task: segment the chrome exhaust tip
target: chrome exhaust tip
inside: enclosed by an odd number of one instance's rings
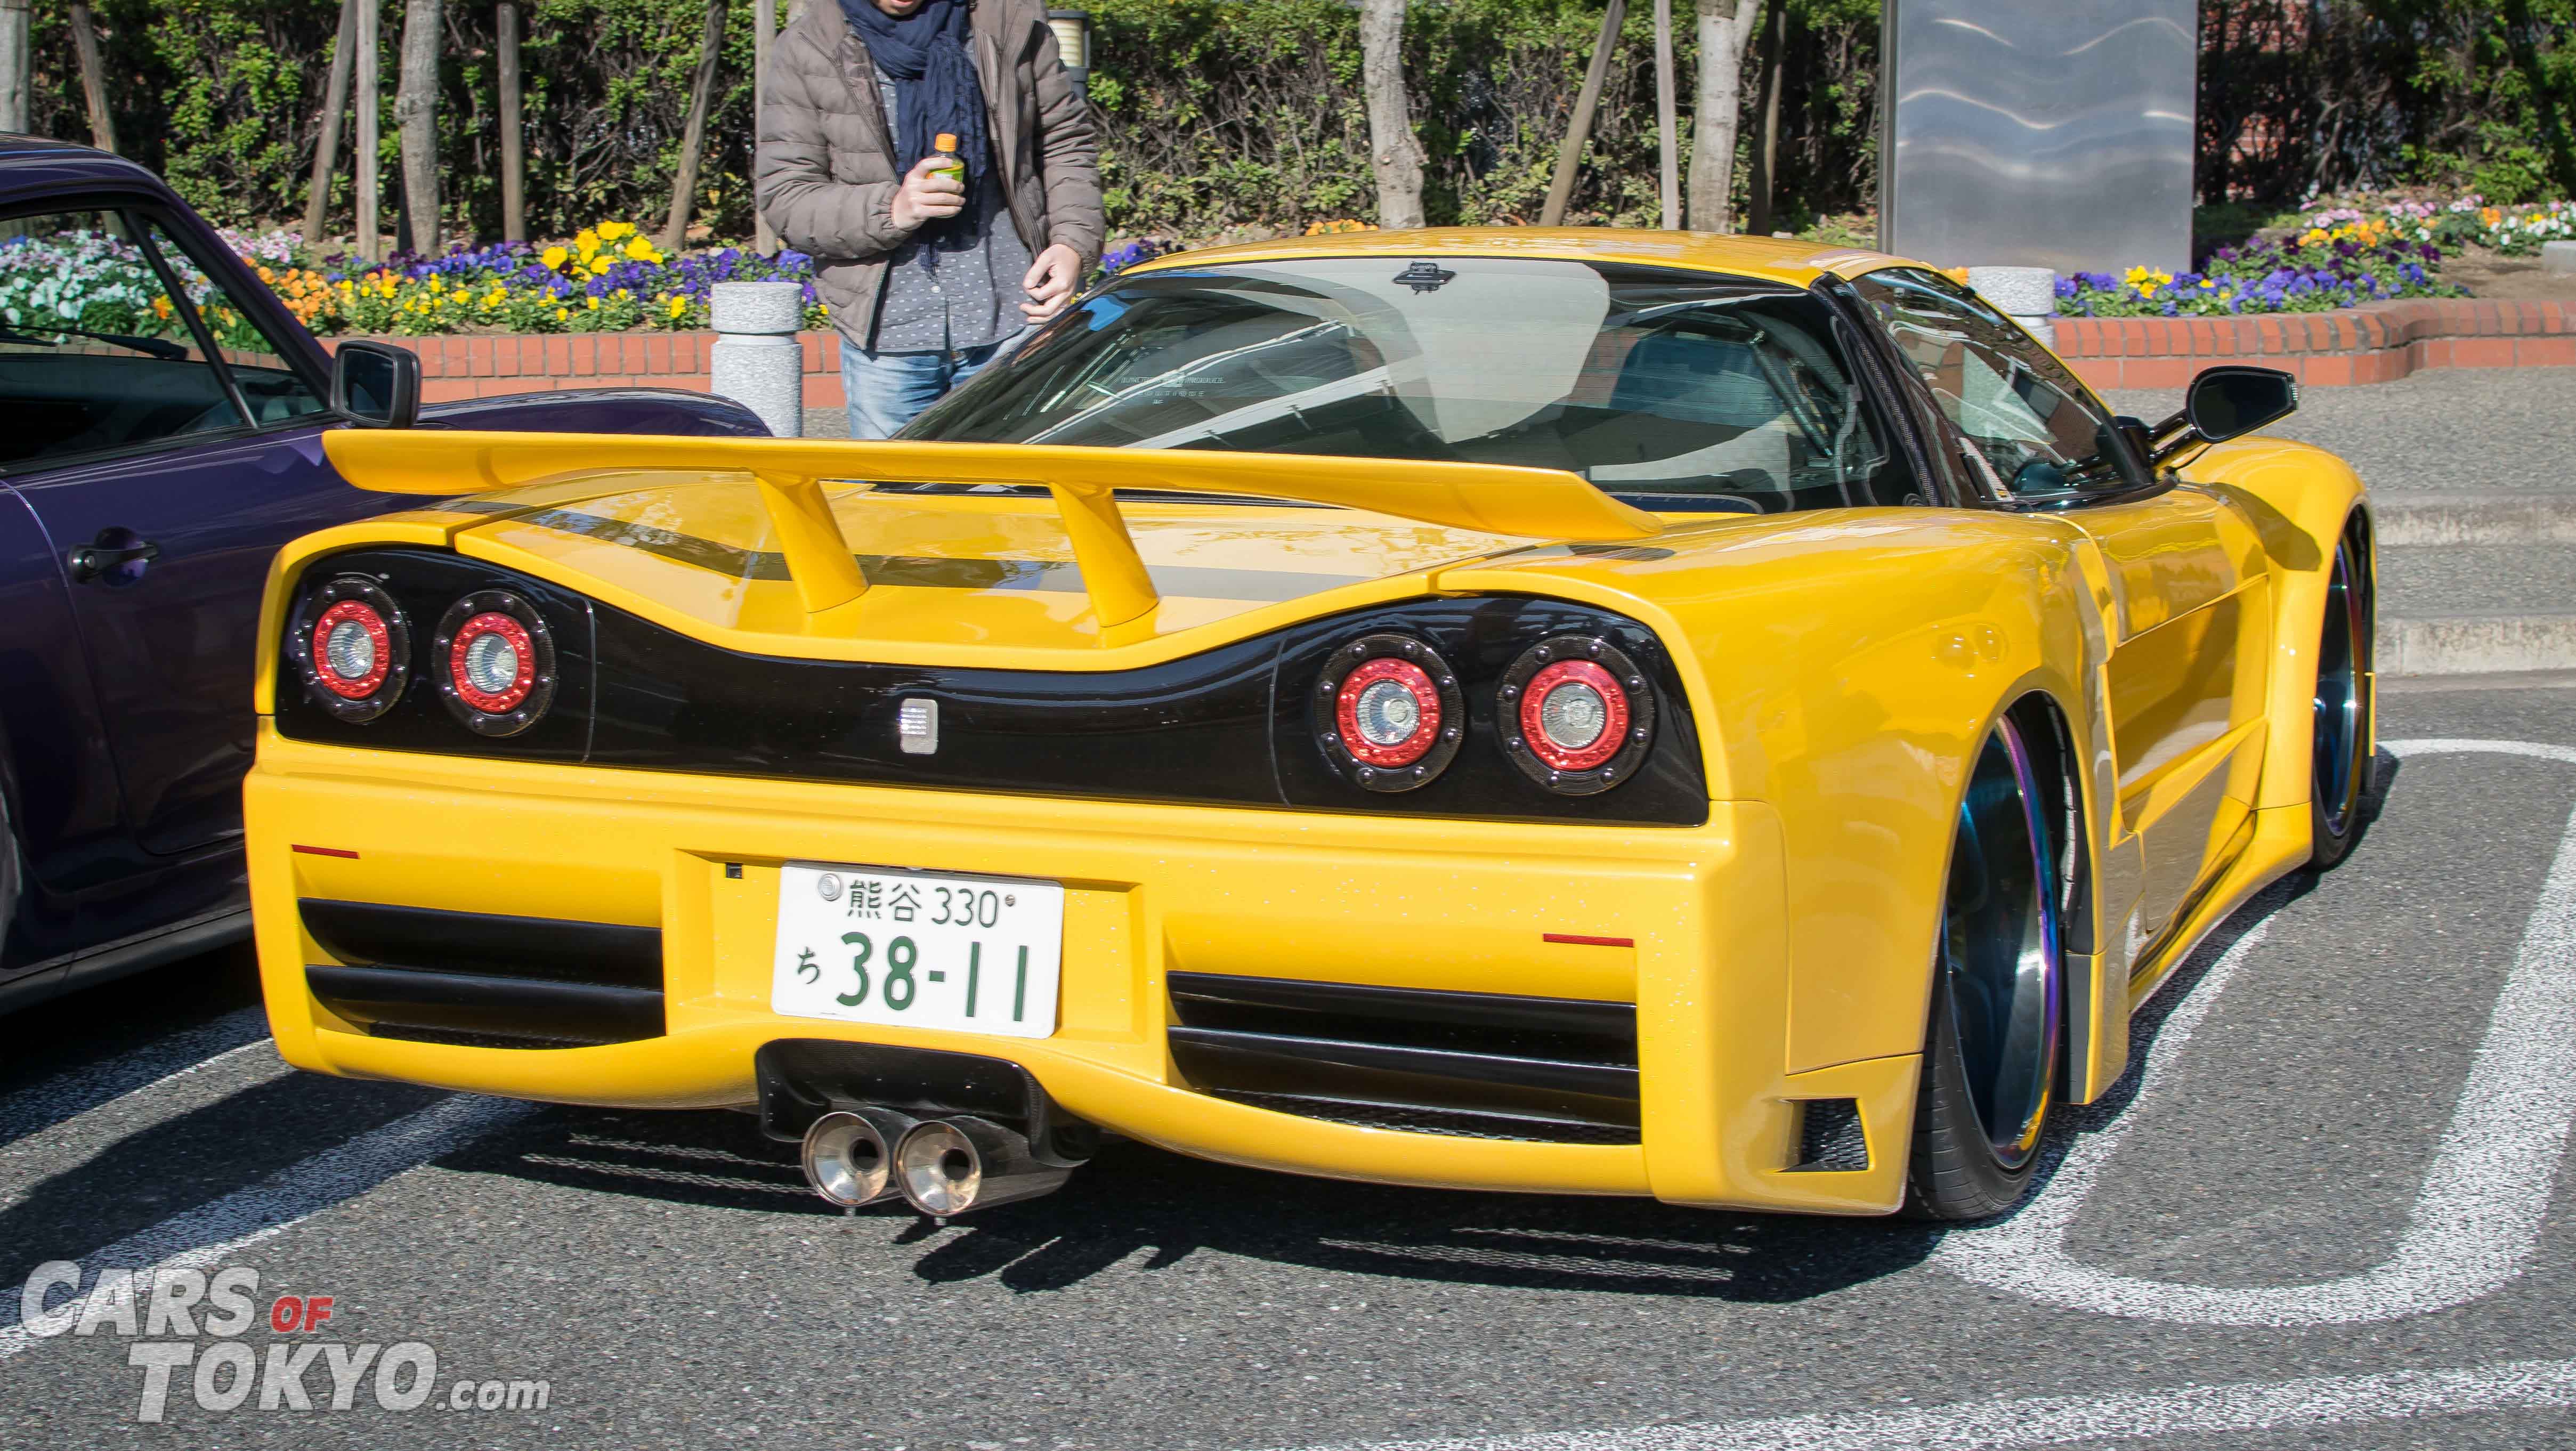
[[[828,1202],[847,1209],[884,1200],[895,1193],[892,1145],[906,1137],[918,1124],[910,1117],[881,1108],[829,1111],[812,1121],[802,1141],[801,1165],[809,1186]]]
[[[1032,1198],[1054,1191],[1070,1177],[1072,1167],[1040,1162],[1022,1135],[979,1118],[958,1116],[917,1123],[901,1136],[894,1149],[894,1183],[907,1202],[921,1214],[943,1218],[976,1209]]]

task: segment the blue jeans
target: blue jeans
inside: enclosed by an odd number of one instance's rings
[[[1001,343],[947,352],[867,353],[843,339],[841,351],[850,436],[854,439],[884,439],[892,436],[940,398],[967,381],[992,360]]]

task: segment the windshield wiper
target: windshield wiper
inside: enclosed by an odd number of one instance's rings
[[[48,332],[92,339],[123,347],[165,360],[186,361],[194,357],[191,348],[165,340],[110,333],[39,323],[24,325]],[[12,330],[0,333],[0,342],[22,345],[52,347],[60,344]]]

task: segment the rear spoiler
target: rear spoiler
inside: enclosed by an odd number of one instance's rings
[[[642,470],[748,474],[756,482],[794,585],[808,613],[849,604],[869,587],[821,489],[830,480],[1043,486],[1056,501],[1097,618],[1106,627],[1149,614],[1160,599],[1115,502],[1118,488],[1175,490],[1334,505],[1495,534],[1564,541],[1625,541],[1656,535],[1662,523],[1565,471],[1477,464],[1189,451],[1000,444],[683,437],[350,428],[324,433],[324,450],[339,473],[356,488],[389,493],[453,496]]]

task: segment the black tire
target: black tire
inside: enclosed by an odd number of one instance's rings
[[[2000,720],[1978,755],[1960,811],[1945,894],[1909,1170],[1906,1213],[1918,1218],[1950,1221],[1986,1218],[2012,1208],[2028,1190],[2056,1090],[2064,1022],[2064,949],[2060,930],[2062,903],[2050,801],[2015,726]]]
[[[2364,829],[2365,802],[2373,786],[2371,660],[2375,626],[2374,588],[2366,567],[2367,551],[2357,529],[2347,530],[2335,555],[2317,653],[2311,777],[2312,870],[2327,870],[2344,860]]]

